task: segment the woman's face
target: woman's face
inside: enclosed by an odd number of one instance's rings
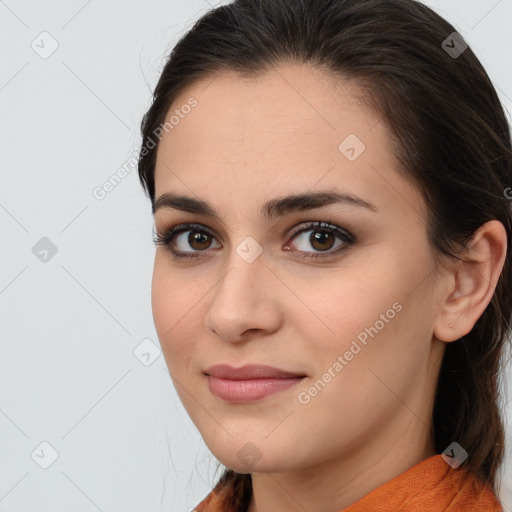
[[[166,117],[175,116],[159,144],[155,176],[157,201],[165,194],[184,196],[216,211],[184,211],[186,202],[161,204],[155,212],[155,231],[161,235],[178,224],[193,223],[166,245],[157,246],[152,286],[152,303],[155,325],[170,374],[184,406],[213,454],[225,465],[240,472],[279,471],[306,468],[338,458],[355,461],[360,457],[380,459],[392,448],[408,443],[429,454],[428,434],[434,390],[444,347],[433,335],[441,290],[426,238],[426,206],[419,191],[398,175],[390,138],[384,124],[356,101],[354,85],[335,83],[332,78],[308,66],[285,64],[253,80],[228,72],[193,83],[178,96]],[[248,365],[264,365],[288,372],[295,377],[258,373],[251,375],[268,379],[233,381],[206,370],[221,363],[236,368]],[[322,202],[322,195],[305,204],[303,200],[283,200],[289,196],[322,194],[348,194],[352,199]],[[188,257],[174,257],[170,247]]]

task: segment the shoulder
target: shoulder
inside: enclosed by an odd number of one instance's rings
[[[376,489],[352,505],[344,509],[344,512],[364,512],[368,510],[378,510],[382,512],[417,512],[503,512],[503,508],[492,489],[477,482],[475,478],[462,468],[455,469],[445,462],[440,454],[424,460]]]
[[[226,491],[229,490],[225,488],[223,493],[220,493],[214,489],[190,512],[231,512],[231,506],[226,507],[226,500],[227,496]]]

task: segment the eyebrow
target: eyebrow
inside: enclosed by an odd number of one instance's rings
[[[364,200],[353,193],[329,190],[320,192],[296,194],[272,199],[264,203],[260,208],[260,213],[268,220],[283,216],[292,212],[308,210],[324,207],[333,204],[339,204],[366,208],[376,213],[377,209],[376,206],[370,202]],[[201,215],[209,216],[220,220],[220,214],[210,203],[187,196],[179,195],[167,192],[159,196],[156,200],[153,206],[153,215],[158,210],[162,208],[170,208]]]

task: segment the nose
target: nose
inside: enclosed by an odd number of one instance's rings
[[[210,306],[205,319],[206,328],[228,343],[239,343],[254,337],[272,333],[278,329],[280,321],[280,309],[275,288],[281,285],[279,280],[267,266],[267,262],[263,252],[252,263],[245,260],[233,249],[233,254],[229,261],[227,270],[216,287],[214,288]]]

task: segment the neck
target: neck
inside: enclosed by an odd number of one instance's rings
[[[404,418],[400,418],[403,428],[399,431],[393,421],[385,431],[381,431],[362,447],[310,467],[284,472],[252,474],[252,486],[253,490],[248,512],[326,512],[338,512],[354,503],[370,492],[422,461],[436,454],[426,425],[404,408],[404,413],[409,415],[409,421],[404,423]]]

